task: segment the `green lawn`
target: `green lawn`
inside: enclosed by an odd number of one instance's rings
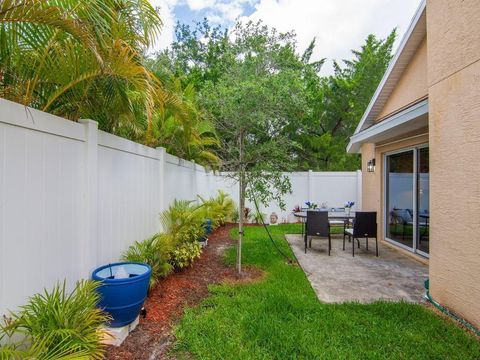
[[[402,303],[379,302],[367,305],[352,303],[337,305],[325,304],[318,301],[303,272],[299,267],[287,265],[274,249],[261,227],[247,227],[244,245],[244,262],[264,269],[268,275],[262,282],[246,285],[224,285],[211,287],[211,295],[197,308],[188,309],[175,331],[177,340],[174,350],[181,357],[190,358],[188,353],[197,359],[421,359],[480,359],[480,343],[471,335],[422,306]],[[283,234],[299,232],[299,225],[282,225],[271,228],[275,239],[285,252],[291,253]],[[234,259],[234,249],[227,253],[226,261],[232,263]]]
[[[391,224],[389,226],[390,234],[396,235],[399,236],[403,236],[403,233],[405,236],[409,236],[411,237],[413,233],[413,225]],[[421,226],[420,227],[420,234],[428,236],[429,232],[429,228],[425,229],[425,227]]]

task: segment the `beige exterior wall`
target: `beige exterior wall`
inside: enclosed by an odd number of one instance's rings
[[[427,0],[428,65],[428,82],[430,86],[461,70],[466,66],[470,65],[478,61],[480,52],[480,43],[479,39],[480,23],[480,1],[476,0]]]
[[[362,211],[377,211],[377,215],[380,210],[380,196],[379,192],[380,184],[380,179],[378,175],[379,171],[378,172],[381,160],[377,156],[375,148],[375,144],[363,144],[361,148],[362,170]],[[367,172],[367,162],[373,158],[376,158],[376,172]],[[378,224],[378,217],[377,222]]]
[[[388,99],[382,111],[375,121],[379,122],[394,113],[418,101],[427,97],[428,92],[427,69],[427,39],[426,37],[419,46],[414,55],[410,63],[405,70],[397,85]]]
[[[479,238],[480,222],[480,44],[480,2],[476,0],[429,0],[427,4],[429,103],[430,179],[431,236],[430,253],[430,280],[432,296],[438,301],[480,328],[480,242]]]

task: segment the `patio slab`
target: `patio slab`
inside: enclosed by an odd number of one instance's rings
[[[425,291],[423,286],[424,280],[428,278],[428,266],[417,261],[379,242],[379,257],[375,257],[375,240],[369,240],[369,252],[365,248],[365,240],[361,240],[361,249],[355,248],[355,257],[352,257],[351,248],[352,244],[346,241],[346,251],[342,250],[343,237],[332,237],[332,247],[331,256],[328,256],[328,245],[325,239],[312,240],[312,246],[305,255],[303,237],[299,234],[285,236],[318,297],[321,301],[329,303],[338,303],[350,301],[357,301],[365,303],[381,300],[421,302]]]

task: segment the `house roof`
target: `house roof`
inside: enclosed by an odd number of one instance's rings
[[[347,152],[358,152],[358,146],[353,146],[352,138],[356,135],[374,125],[374,120],[378,117],[405,70],[413,57],[418,47],[426,35],[426,0],[422,0],[400,44],[396,53],[390,63],[368,106],[357,127],[347,147]]]

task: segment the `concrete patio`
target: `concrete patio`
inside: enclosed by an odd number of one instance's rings
[[[355,257],[352,257],[351,247],[352,243],[346,242],[346,251],[342,250],[342,236],[332,236],[332,247],[331,256],[328,256],[328,243],[326,239],[313,239],[312,248],[308,249],[307,254],[304,253],[304,241],[301,235],[297,234],[285,236],[318,297],[321,301],[329,303],[352,301],[359,301],[365,303],[381,300],[420,302],[424,294],[424,281],[428,276],[428,266],[421,263],[405,255],[398,251],[379,242],[379,257],[375,257],[375,240],[369,240],[369,252],[365,248],[365,240],[361,238],[361,249],[355,248]]]

